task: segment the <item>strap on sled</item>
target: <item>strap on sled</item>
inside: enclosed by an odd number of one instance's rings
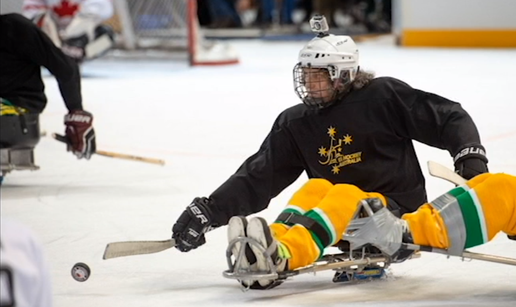
[[[313,219],[305,216],[293,213],[282,212],[275,221],[290,226],[297,224],[304,226],[308,230],[314,233],[321,241],[322,245],[328,246],[332,243],[330,235],[320,223]]]

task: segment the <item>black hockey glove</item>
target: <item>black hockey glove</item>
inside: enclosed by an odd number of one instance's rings
[[[484,147],[481,145],[473,145],[466,147],[457,153],[454,158],[455,172],[464,178],[468,180],[480,174],[488,172],[488,168],[487,165],[488,161]]]
[[[204,233],[213,228],[213,215],[209,205],[210,200],[205,197],[200,198],[196,197],[180,216],[177,221],[173,226],[172,231],[173,233],[172,238],[176,240],[176,248],[182,252],[187,252],[200,246],[206,243]]]

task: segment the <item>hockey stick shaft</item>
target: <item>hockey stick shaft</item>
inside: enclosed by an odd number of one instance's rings
[[[170,248],[174,247],[176,244],[174,239],[167,239],[169,240],[155,241],[135,241],[115,242],[107,244],[104,252],[103,259],[105,260],[115,258],[135,255],[150,254],[160,252]]]
[[[465,251],[459,257],[467,259],[471,259],[484,261],[491,262],[516,266],[516,259],[500,256],[492,255],[477,253]],[[414,250],[419,250],[425,252],[437,253],[446,255],[451,256],[456,256],[458,255],[450,255],[446,249],[442,249],[436,248],[429,246],[425,246],[413,244],[403,244],[403,249]]]
[[[430,175],[439,178],[446,180],[457,185],[463,185],[467,180],[463,178],[452,170],[434,161],[428,161],[428,167]],[[516,259],[499,256],[475,253],[466,251],[464,251],[461,257],[472,259],[493,262],[511,265],[516,265]],[[417,246],[415,249],[419,249],[423,251],[434,252],[449,255],[448,251],[443,249],[438,249],[427,246]],[[413,249],[415,248],[408,248]]]
[[[99,150],[95,150],[95,154],[107,157],[123,159],[127,160],[138,161],[148,163],[161,165],[165,165],[165,161],[163,160],[143,157],[131,155],[119,153],[105,151]],[[68,144],[68,139],[64,136],[55,133],[51,136],[58,141]]]
[[[505,257],[493,255],[484,254],[476,253],[466,251],[461,255],[465,258],[466,258],[485,261],[498,263],[516,266],[516,259]]]
[[[461,185],[465,183],[467,180],[463,178],[452,170],[434,161],[428,161],[427,166],[428,164],[428,169],[431,176],[443,179],[457,185]]]
[[[123,159],[137,161],[148,163],[161,165],[165,165],[165,163],[163,160],[151,158],[142,157],[131,155],[124,154],[105,151],[100,150],[96,150],[96,154],[107,157]]]

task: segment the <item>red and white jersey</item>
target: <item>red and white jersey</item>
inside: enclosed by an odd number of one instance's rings
[[[59,28],[65,28],[77,14],[94,18],[99,23],[111,17],[114,11],[112,0],[23,0],[23,15],[30,19],[32,19],[38,15],[48,11],[51,12]]]
[[[31,231],[24,226],[11,220],[1,218],[0,247],[0,306],[32,307],[36,306],[41,307],[52,307],[52,299],[51,282],[48,270],[43,255],[41,246],[35,239]]]

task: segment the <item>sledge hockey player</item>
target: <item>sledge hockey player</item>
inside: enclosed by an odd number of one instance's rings
[[[246,236],[255,240],[268,252],[266,257],[256,244],[250,244],[242,262],[242,268],[246,268],[251,272],[265,272],[271,270],[267,259],[270,256],[277,271],[292,270],[311,264],[323,256],[324,248],[337,244],[345,233],[344,239],[350,243],[353,250],[371,244],[388,256],[393,263],[402,262],[410,256],[415,250],[404,250],[401,244],[406,243],[445,249],[453,256],[461,256],[465,249],[486,243],[494,238],[501,231],[516,240],[516,177],[506,174],[492,174],[486,173],[469,180],[466,184],[455,188],[431,202],[423,204],[417,211],[396,217],[388,207],[388,201],[383,195],[376,193],[367,193],[352,185],[346,184],[334,184],[324,179],[311,179],[295,193],[278,219],[269,227],[263,218],[255,217],[248,221],[242,215],[230,218],[228,229],[228,238],[230,242],[238,237]],[[256,281],[244,281],[244,285],[256,289],[266,289],[279,284],[277,280],[260,280]],[[375,214],[368,216],[355,214],[365,212],[364,206],[370,207]],[[238,255],[242,244],[238,243],[233,249],[233,255]]]
[[[101,23],[113,16],[114,8],[111,0],[24,0],[23,10],[23,14],[35,23],[51,38],[53,42],[67,54],[79,62],[92,59],[101,56],[113,46],[114,42],[114,32],[110,27]]]
[[[41,244],[36,239],[33,233],[25,226],[17,222],[2,217],[0,224],[1,229],[0,236],[0,306],[11,306],[22,307],[27,306],[49,307],[53,306],[51,280],[47,264],[44,258]]]
[[[427,200],[424,177],[413,146],[413,139],[437,148],[448,150],[453,158],[456,171],[467,180],[488,171],[486,154],[474,122],[460,104],[434,94],[415,89],[400,80],[388,77],[374,78],[373,74],[359,69],[359,52],[351,37],[327,34],[328,28],[323,17],[318,16],[311,20],[312,28],[319,34],[301,50],[293,72],[294,88],[303,103],[289,108],[279,115],[257,153],[249,157],[232,176],[208,197],[195,198],[179,217],[172,229],[177,249],[187,252],[205,243],[204,233],[208,230],[227,224],[231,216],[244,216],[264,210],[273,198],[291,184],[304,172],[311,178],[323,178],[333,184],[344,183],[356,186],[358,190],[375,192],[383,196],[388,208],[401,214],[414,211]]]
[[[44,91],[44,85],[41,74],[41,66],[47,68],[56,78],[64,101],[69,112],[64,119],[65,133],[70,143],[68,147],[77,157],[89,159],[95,151],[95,133],[92,125],[93,115],[83,109],[81,91],[81,81],[77,64],[52,43],[48,36],[29,20],[20,14],[6,14],[0,16],[0,59],[0,98],[1,106],[0,139],[2,173],[15,169],[38,169],[34,164],[33,151],[40,138],[39,123],[39,115],[45,108],[47,101]]]

